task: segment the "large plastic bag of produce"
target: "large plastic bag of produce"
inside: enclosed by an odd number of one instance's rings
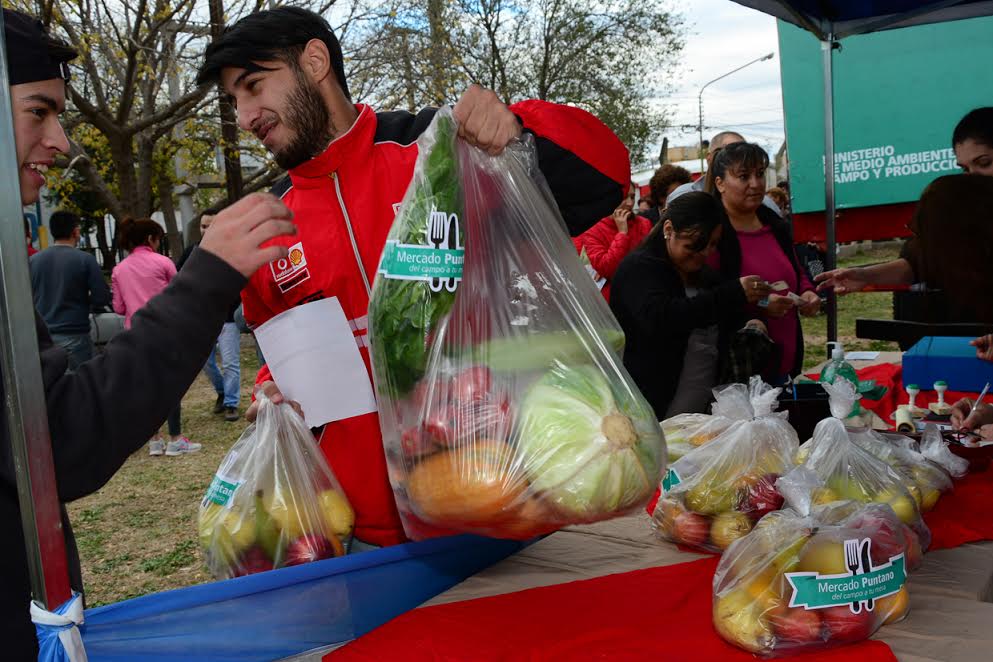
[[[762,516],[781,507],[783,500],[775,486],[777,479],[792,467],[799,442],[795,430],[789,425],[785,413],[768,413],[746,421],[736,421],[719,437],[685,455],[671,466],[662,484],[662,493],[652,516],[653,527],[663,539],[704,550],[719,552],[725,549],[735,540],[747,534]]]
[[[669,461],[675,461],[695,448],[703,445],[719,436],[736,420],[747,420],[770,413],[775,409],[781,389],[772,387],[762,381],[760,377],[754,375],[747,386],[739,383],[718,387],[713,390],[715,400],[711,407],[712,415],[696,413],[679,414],[661,422],[666,441]]]
[[[820,421],[815,428],[812,439],[803,445],[798,456],[802,458],[802,464],[816,473],[824,483],[824,487],[818,487],[812,497],[815,505],[841,499],[849,499],[865,503],[884,503],[890,505],[901,521],[911,527],[918,536],[924,549],[930,544],[930,534],[921,516],[921,511],[903,476],[890,466],[857,444],[840,418],[832,417]],[[853,387],[844,380],[839,379],[833,384],[836,388],[830,391],[830,409],[835,416],[849,412],[855,397]]]
[[[849,429],[849,436],[858,445],[896,470],[904,480],[904,484],[913,497],[922,512],[927,512],[933,508],[942,494],[953,490],[951,478],[943,468],[931,462],[922,454],[914,449],[915,443],[910,439],[901,435],[880,433],[869,428]]]
[[[952,453],[947,442],[943,439],[940,429],[934,423],[928,423],[923,432],[919,446],[921,454],[931,461],[944,468],[952,478],[959,479],[964,478],[970,468],[967,460]]]
[[[909,610],[906,575],[921,557],[912,535],[887,504],[864,504],[849,500],[820,505],[793,504],[790,482],[801,482],[800,494],[810,494],[810,475],[800,468],[778,481],[790,507],[764,516],[751,533],[732,544],[721,559],[713,580],[713,617],[715,628],[726,641],[751,652],[768,656],[784,655],[867,639],[882,625],[902,620]]]
[[[256,422],[248,427],[223,460],[201,502],[198,521],[199,539],[210,574],[219,579],[240,576],[342,555],[350,544],[354,520],[353,510],[303,419],[288,405],[275,405],[260,391],[257,395],[260,404]]]
[[[457,127],[449,109],[441,109],[421,139],[413,180],[389,234],[369,306],[371,355],[386,456],[396,500],[407,534],[415,540],[455,530],[523,540],[565,525],[607,519],[645,505],[665,468],[665,443],[654,413],[623,367],[619,354],[624,335],[589,276],[585,273],[539,170],[531,137],[527,135],[494,157],[457,139]]]

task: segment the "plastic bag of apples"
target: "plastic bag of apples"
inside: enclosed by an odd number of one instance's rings
[[[776,490],[776,480],[793,466],[798,446],[797,434],[787,421],[786,414],[766,412],[750,420],[737,420],[719,437],[692,451],[673,464],[663,480],[660,497],[652,516],[653,525],[662,539],[707,551],[720,552],[737,539],[747,534],[762,516],[781,507],[784,500]]]
[[[909,610],[906,574],[920,566],[922,551],[915,533],[897,518],[890,505],[846,500],[810,506],[810,489],[822,482],[809,470],[798,468],[777,482],[791,507],[765,515],[751,533],[732,544],[721,559],[713,583],[713,620],[716,630],[726,641],[746,650],[769,657],[865,640],[883,625],[903,619]]]

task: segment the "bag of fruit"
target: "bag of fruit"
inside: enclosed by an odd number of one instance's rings
[[[420,139],[415,174],[389,234],[369,304],[371,356],[386,456],[396,500],[407,534],[415,540],[455,530],[523,540],[568,524],[604,520],[642,506],[652,494],[665,467],[665,445],[658,421],[624,368],[619,354],[624,334],[580,262],[538,168],[533,140],[527,134],[496,157],[460,141],[450,109],[441,109]]]
[[[951,452],[949,445],[944,439],[940,430],[934,423],[927,423],[923,432],[919,447],[921,454],[931,461],[945,469],[953,479],[963,479],[969,470],[969,462],[964,458],[958,456]]]
[[[775,486],[776,480],[792,467],[798,444],[796,432],[789,424],[785,413],[768,413],[750,420],[735,420],[725,432],[712,441],[690,452],[672,465],[662,482],[662,493],[652,517],[653,526],[663,539],[704,550],[719,552],[725,549],[735,540],[746,535],[763,515],[781,507],[783,501]]]
[[[774,388],[762,381],[760,377],[754,375],[747,386],[739,383],[718,387],[713,390],[714,402],[711,407],[712,415],[696,413],[679,414],[661,422],[667,446],[669,461],[674,462],[695,448],[703,445],[719,436],[736,420],[747,420],[770,413],[776,408],[781,388]]]
[[[902,620],[908,611],[907,573],[920,562],[921,553],[912,532],[897,519],[891,508],[882,504],[864,504],[848,500],[809,507],[809,500],[797,510],[791,494],[791,481],[801,495],[809,495],[812,484],[820,482],[816,474],[799,468],[778,481],[790,507],[766,515],[749,534],[733,543],[722,556],[713,581],[713,620],[716,630],[726,641],[751,652],[767,656],[784,655],[867,639],[882,625]]]
[[[855,443],[894,469],[904,480],[904,484],[923,513],[932,509],[942,494],[953,490],[951,478],[943,468],[927,459],[924,455],[914,449],[915,443],[910,439],[902,435],[881,433],[869,428],[850,429],[849,436]]]
[[[353,510],[303,419],[288,405],[275,405],[260,391],[256,396],[260,404],[256,422],[248,427],[223,460],[201,502],[198,521],[199,539],[210,573],[219,580],[344,555],[350,542],[354,520]]]
[[[819,476],[825,486],[816,488],[810,497],[815,505],[843,499],[848,499],[866,503],[884,503],[890,505],[900,520],[911,527],[919,537],[924,550],[930,543],[930,534],[922,518],[917,502],[908,487],[906,479],[893,468],[857,444],[839,417],[832,417],[820,421],[815,428],[812,439],[802,446],[798,455],[801,463]],[[831,411],[836,416],[841,412],[849,412],[855,391],[845,380],[837,380],[833,390],[829,390]]]

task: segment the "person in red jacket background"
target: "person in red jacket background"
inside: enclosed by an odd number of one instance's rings
[[[417,156],[416,139],[430,124],[436,110],[378,113],[368,106],[352,103],[344,71],[341,47],[324,18],[302,8],[282,7],[245,16],[208,46],[198,77],[199,84],[218,82],[237,107],[239,126],[255,135],[290,176],[277,189],[293,213],[299,234],[290,240],[275,240],[289,248],[292,259],[257,271],[242,294],[244,317],[252,328],[291,308],[321,299],[337,298],[349,323],[371,381],[367,335],[369,296],[386,237],[411,179]],[[473,84],[452,109],[463,139],[495,155],[525,131],[534,134],[539,166],[571,234],[580,234],[616,206],[630,177],[628,152],[605,124],[581,109],[532,100],[507,106],[492,92]],[[354,550],[406,541],[388,478],[378,417],[375,412],[329,422],[319,434],[320,446],[356,511]],[[283,399],[266,368],[256,380],[275,403]],[[245,414],[251,419],[256,411],[253,406]]]
[[[585,249],[591,266],[606,282],[600,291],[609,302],[610,282],[622,260],[630,253],[637,248],[652,229],[652,222],[647,218],[635,214],[633,209],[638,188],[635,183],[631,182],[628,194],[619,207],[609,216],[602,219],[574,242],[579,250]]]

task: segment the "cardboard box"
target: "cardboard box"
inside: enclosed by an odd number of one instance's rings
[[[902,361],[903,369],[902,379],[904,387],[910,384],[917,384],[922,391],[933,390],[934,381],[944,380],[948,385],[949,391],[980,392],[987,382],[993,382],[993,363],[976,358],[976,349],[968,343],[973,339],[966,337],[935,337],[929,336],[923,338],[904,353]]]

